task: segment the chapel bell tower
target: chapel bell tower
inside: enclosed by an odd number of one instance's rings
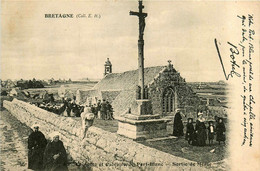
[[[107,60],[104,65],[105,67],[105,69],[104,76],[108,74],[112,73],[112,65],[110,61],[109,62],[109,58],[107,58]]]

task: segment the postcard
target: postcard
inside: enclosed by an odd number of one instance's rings
[[[259,84],[259,61],[260,3],[256,1],[220,1],[130,0],[1,0],[1,117],[0,121],[1,139],[1,170],[193,170],[214,170],[252,171],[260,169]]]

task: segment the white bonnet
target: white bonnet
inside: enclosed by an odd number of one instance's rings
[[[198,116],[203,115],[203,114],[204,113],[200,112],[199,111]]]
[[[52,132],[50,135],[49,133],[49,137],[51,138],[52,141],[55,136],[59,136],[60,138],[60,133],[57,131]]]
[[[32,130],[33,129],[36,127],[38,127],[39,129],[40,125],[36,123],[31,126]]]

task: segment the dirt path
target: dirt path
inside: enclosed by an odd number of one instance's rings
[[[1,158],[1,162],[0,166],[2,171],[9,170],[11,171],[16,170],[28,170],[27,167],[27,162],[28,164],[27,157],[27,152],[26,145],[23,143],[28,140],[27,139],[28,135],[24,135],[25,131],[29,131],[29,127],[27,130],[23,130],[20,134],[13,128],[17,128],[19,127],[22,129],[24,129],[22,125],[13,120],[11,119],[15,119],[5,110],[2,110],[1,113],[0,127],[1,137],[1,152],[0,154]]]

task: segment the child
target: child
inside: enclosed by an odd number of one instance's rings
[[[215,129],[213,125],[213,121],[209,121],[208,133],[209,145],[212,145],[213,143],[215,131]]]
[[[186,135],[185,139],[188,140],[189,145],[190,144],[195,142],[193,142],[194,140],[194,132],[193,119],[192,118],[188,118],[187,128],[186,131]]]
[[[216,139],[219,143],[220,146],[220,143],[222,140],[225,145],[225,130],[226,132],[225,126],[223,122],[223,120],[224,119],[220,118],[219,117],[218,122],[216,126],[216,136],[217,134]]]

